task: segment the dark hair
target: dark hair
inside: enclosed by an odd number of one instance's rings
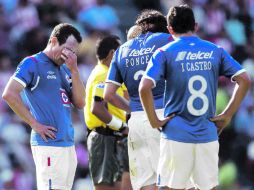
[[[61,45],[65,43],[69,36],[73,35],[79,44],[80,42],[81,44],[82,38],[79,31],[72,25],[67,23],[62,23],[57,25],[56,25],[53,30],[51,34],[51,37],[56,37],[59,43],[59,45]]]
[[[96,55],[99,60],[101,60],[107,57],[110,51],[112,50],[116,50],[120,45],[120,39],[119,37],[114,35],[109,35],[111,36],[107,36],[102,38],[97,41],[96,46]]]
[[[153,32],[153,33],[158,32],[168,33],[167,26],[167,22],[165,16],[160,12],[156,10],[145,10],[141,12],[141,13],[137,18],[135,24],[140,26],[142,31],[142,33]]]
[[[191,8],[186,4],[183,5],[175,6],[171,8],[170,9],[167,16],[167,21],[169,26],[171,26],[174,32],[180,34],[185,33],[191,31],[195,31],[195,21],[194,14]]]

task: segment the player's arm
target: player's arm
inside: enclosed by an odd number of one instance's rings
[[[36,121],[36,120],[31,114],[27,108],[22,101],[20,94],[20,93],[24,88],[25,87],[12,78],[11,78],[7,84],[2,95],[2,97],[16,114],[25,122],[29,125],[38,133],[39,133],[44,140],[47,141],[47,137],[52,138],[50,139],[55,139],[55,135],[53,132],[57,130],[53,127],[47,126],[42,125]]]
[[[153,81],[144,77],[143,77],[140,83],[139,88],[139,92],[142,105],[147,115],[148,119],[150,123],[153,128],[159,128],[165,125],[167,121],[168,121],[175,115],[170,115],[170,116],[163,119],[164,120],[159,120],[159,119],[155,111],[153,94],[152,93],[152,89],[154,86],[154,85]]]
[[[215,122],[216,126],[218,127],[219,133],[220,134],[223,129],[224,128],[228,125],[231,120],[232,117],[238,109],[249,88],[251,83],[251,81],[247,73],[245,72],[242,73],[232,78],[236,83],[235,86],[233,93],[230,100],[228,104],[222,113],[217,116],[216,116],[213,118],[211,118],[211,121]]]
[[[109,102],[113,105],[127,112],[128,113],[130,113],[129,101],[124,98],[120,96],[116,93],[118,88],[122,86],[123,80],[118,63],[119,63],[119,48],[115,53],[113,58],[112,59],[109,70],[106,82],[106,85],[103,97],[105,101]]]
[[[104,97],[105,101],[109,102],[113,105],[121,109],[127,111],[125,112],[130,113],[129,101],[127,100],[123,97],[119,96],[116,92],[119,87],[119,86],[111,82],[106,82],[106,85],[104,93]]]
[[[78,70],[71,72],[72,78],[72,102],[74,105],[76,107],[82,110],[85,105],[85,87],[80,77]]]
[[[72,102],[74,106],[82,110],[85,105],[85,88],[80,76],[77,65],[77,57],[75,53],[67,49],[64,49],[62,53],[63,53],[62,58],[64,59],[67,66],[70,69],[72,81]]]
[[[156,87],[156,82],[164,78],[166,60],[165,57],[161,51],[162,50],[156,50],[149,62],[144,75],[141,80],[140,84],[139,85],[139,93],[142,105],[147,115],[148,119],[150,123],[153,128],[158,128],[164,126],[173,116],[174,118],[174,114],[171,115],[167,117],[162,120],[159,119],[155,111],[153,94],[152,93],[152,88]]]

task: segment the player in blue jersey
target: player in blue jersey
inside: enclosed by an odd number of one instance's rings
[[[250,84],[250,79],[238,62],[237,62],[222,48],[201,39],[194,35],[197,28],[192,9],[186,5],[182,5],[170,8],[167,18],[169,32],[173,35],[175,41],[161,48],[154,53],[148,65],[146,72],[140,84],[139,90],[142,102],[150,122],[153,128],[158,128],[162,127],[162,132],[160,158],[158,170],[158,186],[168,186],[163,189],[184,189],[189,177],[192,176],[197,188],[202,190],[215,189],[218,184],[218,153],[219,149],[218,138],[218,133],[227,125],[238,108],[248,89]],[[221,75],[231,77],[232,81],[236,83],[235,88],[230,101],[224,111],[220,115],[215,116],[216,95],[218,82],[218,77]],[[162,78],[166,80],[165,99],[165,108],[164,117],[174,114],[176,115],[165,124],[157,116],[154,110],[152,90]]]
[[[74,131],[71,119],[71,108],[72,104],[80,109],[84,107],[84,103],[85,89],[80,77],[77,65],[77,54],[78,46],[82,39],[78,30],[71,25],[66,23],[61,23],[54,28],[49,39],[47,46],[43,51],[22,60],[14,74],[6,86],[2,96],[17,115],[32,128],[31,137],[31,144],[33,156],[35,162],[37,179],[37,190],[56,189],[63,189],[70,190],[72,186],[77,164],[77,159],[74,144]],[[28,109],[23,102],[19,94],[24,91],[25,101],[28,106]]]
[[[131,113],[131,117],[128,124],[129,128],[128,143],[128,147],[131,182],[134,190],[148,190],[156,189],[156,173],[158,162],[160,132],[156,129],[152,129],[148,121],[145,116],[139,97],[138,88],[141,78],[146,69],[148,61],[156,49],[172,41],[172,37],[168,33],[166,19],[160,12],[153,10],[149,10],[141,13],[136,20],[136,25],[140,27],[142,33],[137,37],[128,41],[119,47],[112,60],[108,76],[104,98],[113,104]],[[158,112],[162,114],[163,103],[164,83],[163,79],[155,89],[154,88],[153,94],[156,100],[155,105]],[[126,86],[130,97],[130,104],[116,94],[116,90],[122,85],[123,82]]]

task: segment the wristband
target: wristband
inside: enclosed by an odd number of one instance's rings
[[[121,120],[113,115],[112,114],[112,118],[111,121],[106,125],[108,125],[110,129],[117,130],[117,131],[121,128],[123,123],[122,120]]]

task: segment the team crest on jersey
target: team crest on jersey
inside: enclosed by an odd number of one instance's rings
[[[70,107],[71,102],[70,102],[67,94],[65,90],[61,88],[60,89],[60,94],[63,105],[63,106],[68,107]]]
[[[68,82],[68,83],[72,83],[72,80],[70,76],[66,74],[65,77]]]

